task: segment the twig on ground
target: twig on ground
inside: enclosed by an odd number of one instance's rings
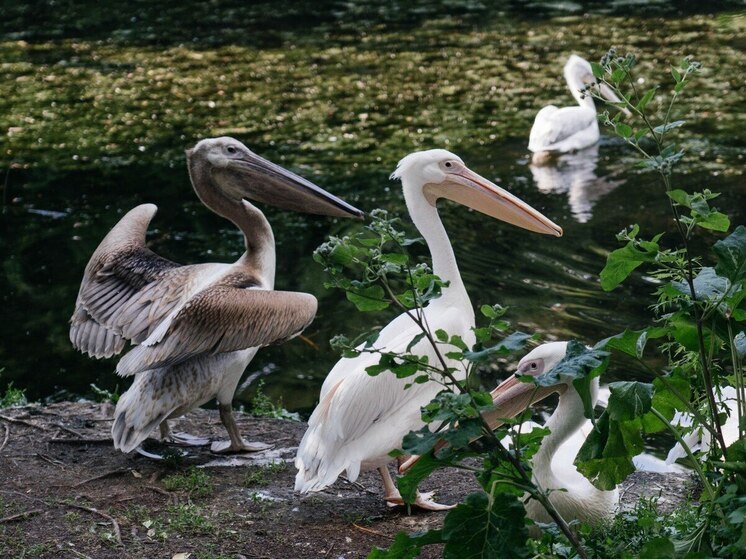
[[[71,486],[72,488],[76,488],[88,483],[101,479],[118,475],[126,474],[132,470],[126,469],[121,468],[106,472],[79,482]]]
[[[65,466],[64,462],[62,462],[51,457],[47,455],[37,452],[36,455],[39,458],[48,463],[61,468],[63,470]]]
[[[67,427],[60,423],[52,423],[53,426],[57,427],[70,434],[81,439],[86,437],[81,433],[73,429]]]
[[[343,476],[338,476],[344,481],[353,486],[361,490],[373,495],[378,495],[378,493],[367,488],[360,483],[355,481],[350,481],[347,477]]]
[[[389,539],[392,539],[392,537],[381,532],[376,531],[368,528],[363,527],[355,523],[351,523],[353,524],[351,525],[357,529],[370,534]]]
[[[3,450],[7,443],[9,439],[9,437],[10,431],[9,426],[5,425],[4,427],[5,431],[5,435],[2,444],[0,444],[0,452]]]
[[[75,439],[67,438],[52,438],[47,441],[51,443],[68,444],[74,445],[93,444],[108,444],[112,443],[112,438],[79,438]]]
[[[57,504],[86,511],[106,519],[112,524],[116,541],[119,545],[123,545],[120,528],[118,522],[111,516],[97,509],[72,503],[58,502]]]
[[[9,517],[0,518],[0,524],[7,523],[15,521],[22,520],[43,512],[42,509],[35,509],[8,516]]]
[[[0,419],[12,423],[20,424],[24,425],[41,430],[48,430],[45,426],[38,425],[28,421],[21,419],[15,418],[0,414]]]

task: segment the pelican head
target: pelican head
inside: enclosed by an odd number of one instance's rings
[[[436,205],[437,199],[446,198],[495,218],[531,231],[562,237],[562,229],[535,209],[497,185],[469,169],[460,158],[447,150],[434,149],[409,154],[400,161],[391,178],[401,179],[406,196],[418,190],[432,206]]]
[[[599,93],[607,100],[612,103],[620,103],[621,101],[611,88],[604,83],[598,83],[596,78],[593,73],[590,63],[579,55],[571,54],[564,67],[564,76],[574,96],[579,96],[582,88],[589,85],[597,85]],[[625,108],[619,108],[628,117],[632,116],[631,112]]]
[[[496,408],[484,415],[488,422],[495,427],[501,423],[500,418],[507,418],[514,417],[533,404],[542,400],[554,393],[564,393],[571,381],[560,374],[559,382],[551,386],[536,386],[532,383],[521,381],[519,377],[527,375],[536,377],[553,369],[566,356],[567,342],[551,342],[540,345],[523,357],[519,363],[515,374],[501,383],[491,394]]]
[[[212,185],[231,199],[237,201],[245,198],[277,207],[281,209],[305,213],[342,217],[363,218],[363,212],[300,176],[257,155],[236,139],[229,137],[220,137],[201,140],[193,148],[186,151],[190,176],[195,187],[203,182],[195,178],[208,175],[210,179],[204,182]]]

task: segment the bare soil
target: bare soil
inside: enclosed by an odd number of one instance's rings
[[[323,492],[301,497],[292,491],[295,470],[291,461],[305,428],[304,423],[235,414],[245,438],[274,444],[274,448],[266,452],[229,457],[213,455],[207,447],[190,447],[187,456],[159,461],[133,453],[126,455],[114,450],[109,437],[111,404],[64,403],[3,410],[0,414],[0,558],[132,558],[199,559],[362,558],[375,546],[387,546],[398,531],[418,531],[441,525],[444,513],[407,512],[404,508],[390,509],[384,503],[377,473],[364,473],[354,485],[342,480]],[[640,495],[661,497],[659,505],[670,509],[684,496],[686,482],[679,477],[635,473],[624,488],[625,501],[635,501]],[[470,473],[451,470],[437,473],[423,484],[423,490],[435,490],[438,501],[453,504],[478,487]],[[221,439],[226,436],[215,411],[199,410],[171,423],[174,430]],[[173,454],[173,448],[155,441],[147,441],[146,450],[162,455]],[[422,557],[438,557],[439,549],[428,549]]]

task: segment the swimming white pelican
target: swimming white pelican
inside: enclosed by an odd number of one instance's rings
[[[538,112],[531,130],[528,148],[534,155],[535,160],[545,158],[548,152],[562,153],[580,150],[598,142],[600,136],[594,100],[589,94],[582,95],[581,91],[586,85],[597,83],[590,65],[585,59],[573,54],[569,58],[564,68],[564,75],[568,86],[579,106],[559,108],[553,105],[546,106]],[[621,102],[610,88],[604,84],[599,84],[599,93],[610,102]],[[622,110],[627,116],[631,116],[628,109]]]
[[[344,470],[349,480],[354,481],[362,470],[377,468],[383,478],[386,501],[392,505],[401,504],[402,500],[388,472],[389,452],[400,447],[404,435],[421,427],[420,408],[444,388],[435,382],[414,385],[408,389],[403,388],[412,379],[397,379],[393,374],[385,373],[372,377],[366,373],[366,368],[378,362],[378,355],[366,353],[354,358],[341,359],[331,371],[322,386],[319,404],[311,416],[308,429],[299,447],[296,460],[297,473],[295,487],[299,492],[318,491],[332,484]],[[430,248],[434,273],[449,283],[441,297],[430,302],[423,311],[431,332],[441,329],[461,336],[469,347],[474,343],[474,312],[460,275],[453,250],[436,209],[436,199],[447,198],[493,217],[538,233],[562,236],[561,228],[519,199],[467,168],[461,159],[447,151],[438,149],[410,154],[401,160],[391,178],[401,179],[405,200],[412,220]],[[403,352],[420,330],[406,313],[396,318],[381,331],[374,346],[395,353]],[[430,345],[423,339],[410,350],[414,353],[428,356],[432,364],[437,358]],[[445,507],[431,501],[428,495],[420,495],[416,504],[423,508],[437,510]],[[448,367],[456,367],[458,377],[463,378],[465,373],[462,362],[447,360]]]
[[[540,488],[550,491],[549,500],[566,521],[579,520],[593,525],[613,514],[619,501],[618,490],[603,491],[596,488],[574,467],[573,462],[581,445],[568,444],[586,424],[582,399],[570,380],[560,377],[560,382],[554,386],[536,388],[532,383],[523,383],[514,376],[504,382],[493,391],[493,398],[500,394],[499,398],[511,397],[513,408],[497,405],[501,410],[494,413],[499,417],[513,417],[531,403],[541,400],[554,392],[559,392],[559,400],[556,408],[544,425],[551,431],[542,441],[539,449],[532,459],[533,480]],[[549,342],[541,345],[530,352],[519,362],[516,374],[537,376],[550,371],[565,357],[568,342]],[[549,523],[553,521],[541,504],[533,498],[525,504],[528,517],[538,522]],[[595,406],[598,397],[599,377],[591,381],[591,403]]]
[[[232,399],[241,374],[260,347],[292,338],[303,330],[315,317],[317,301],[311,294],[273,291],[275,272],[275,247],[272,229],[261,211],[243,198],[270,204],[286,210],[342,217],[363,217],[360,211],[308,181],[256,155],[234,138],[204,139],[186,153],[191,182],[200,200],[211,210],[234,223],[244,234],[246,251],[234,264],[210,263],[183,266],[161,257],[146,247],[146,230],[157,209],[153,204],[143,204],[129,211],[100,243],[86,267],[71,321],[70,339],[77,349],[95,358],[110,357],[121,352],[127,339],[137,346],[120,360],[116,370],[121,376],[136,375],[133,385],[118,401],[112,431],[115,448],[130,453],[159,425],[164,438],[170,436],[167,419],[180,416],[216,397],[221,419],[230,437],[230,443],[214,443],[213,450],[227,452],[261,450],[269,445],[247,443],[241,437],[232,413]]]

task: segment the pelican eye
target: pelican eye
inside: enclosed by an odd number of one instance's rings
[[[537,363],[536,362],[532,362],[530,365],[530,367],[532,370],[536,370],[538,367]]]
[[[446,162],[445,163],[445,167],[450,168],[454,165],[449,161],[448,161]]]
[[[230,154],[236,154],[238,150],[237,149],[235,146],[227,146],[226,151]]]

